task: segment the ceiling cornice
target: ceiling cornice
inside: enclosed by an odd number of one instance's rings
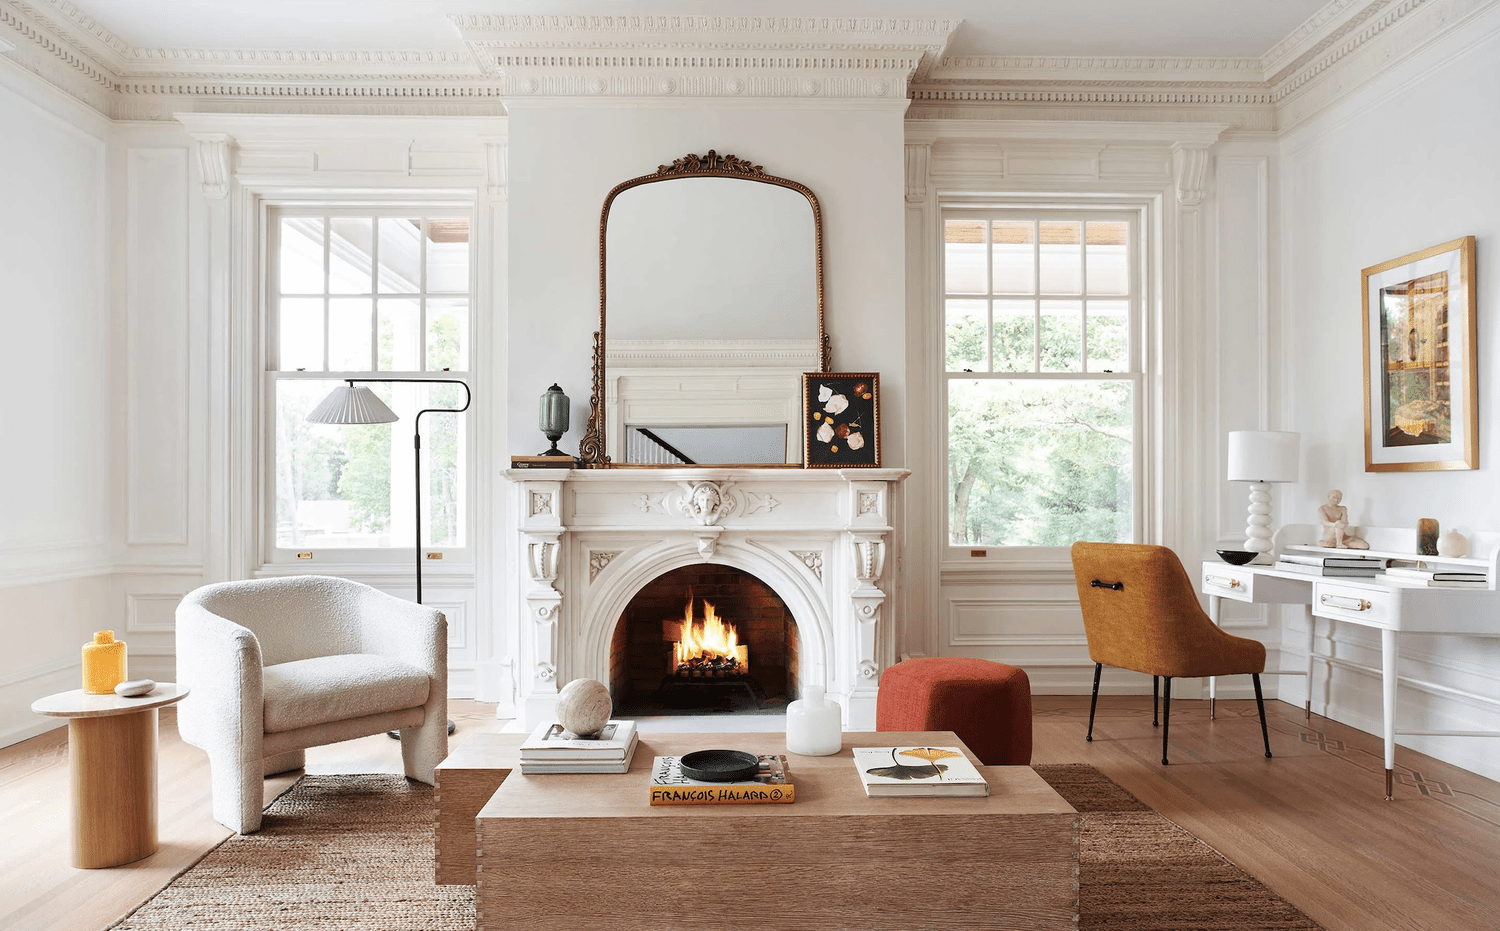
[[[169,119],[172,112],[199,110],[373,114],[500,115],[508,103],[556,104],[631,98],[643,105],[769,100],[780,106],[907,105],[913,118],[1210,119],[1243,129],[1272,130],[1310,110],[1311,101],[1340,96],[1370,77],[1367,49],[1382,48],[1384,67],[1493,0],[1331,0],[1258,59],[1082,56],[942,56],[957,20],[918,17],[608,16],[450,15],[461,46],[445,51],[393,50],[373,51],[145,48],[126,43],[68,0],[0,0],[0,55],[113,119]],[[1421,40],[1387,41],[1393,27],[1415,18],[1428,24],[1408,31]]]

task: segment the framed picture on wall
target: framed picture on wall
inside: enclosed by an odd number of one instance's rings
[[[805,373],[803,377],[804,438],[803,461],[807,468],[879,467],[880,463],[879,398],[878,373]]]
[[[1477,469],[1478,457],[1475,238],[1469,235],[1362,270],[1365,412],[1365,470],[1369,472]]]

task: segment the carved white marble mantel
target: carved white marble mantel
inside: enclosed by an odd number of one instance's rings
[[[715,562],[748,571],[776,591],[797,621],[802,651],[801,684],[820,681],[844,705],[846,729],[874,730],[879,673],[892,659],[891,617],[886,606],[898,543],[890,518],[893,496],[908,471],[892,469],[818,470],[765,468],[514,470],[505,472],[513,487],[512,527],[518,538],[513,566],[515,618],[510,640],[517,655],[518,711],[526,728],[551,717],[560,685],[580,676],[609,682],[609,651],[613,630],[630,599],[652,580],[675,567]]]

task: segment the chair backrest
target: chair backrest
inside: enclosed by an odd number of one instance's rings
[[[1254,664],[1252,655],[1260,644],[1223,633],[1202,610],[1189,576],[1173,551],[1163,546],[1080,542],[1073,544],[1071,555],[1090,655],[1094,662],[1165,677],[1217,675],[1228,665]],[[1234,670],[1240,672],[1259,671],[1259,667]]]
[[[260,644],[263,664],[272,665],[320,656],[361,652],[359,611],[368,586],[348,580],[321,576],[298,576],[279,578],[256,579],[206,585],[190,593],[183,600],[251,630]]]

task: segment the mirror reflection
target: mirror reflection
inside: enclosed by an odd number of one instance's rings
[[[801,462],[801,373],[822,370],[821,279],[819,220],[814,197],[799,185],[760,172],[737,176],[726,171],[679,172],[679,164],[620,186],[606,203],[603,220],[601,328],[606,336],[602,366],[601,440],[612,464],[649,465],[787,464]]]

